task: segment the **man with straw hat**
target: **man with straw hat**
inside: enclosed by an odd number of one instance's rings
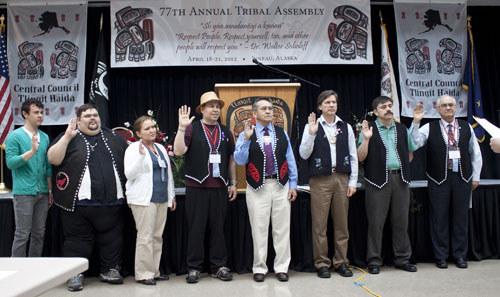
[[[179,125],[174,144],[174,153],[178,156],[185,155],[186,192],[185,205],[188,228],[188,240],[187,255],[188,275],[186,279],[188,283],[198,283],[204,263],[204,244],[205,230],[209,233],[210,272],[212,276],[224,281],[232,281],[232,276],[226,266],[227,254],[224,232],[224,225],[227,206],[227,201],[233,201],[237,197],[236,182],[236,165],[233,158],[234,140],[230,130],[218,122],[224,102],[218,98],[215,92],[211,91],[203,94],[200,99],[200,103],[196,109],[197,113],[202,115],[202,119],[194,122],[194,116],[190,117],[190,108],[184,105],[179,110]]]

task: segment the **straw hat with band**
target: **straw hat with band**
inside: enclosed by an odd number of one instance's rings
[[[218,98],[217,94],[214,92],[212,90],[201,95],[200,102],[200,106],[199,104],[196,108],[196,112],[199,114],[201,114],[201,107],[208,103],[213,101],[217,101],[219,103],[219,107],[222,108],[224,105],[224,101]]]

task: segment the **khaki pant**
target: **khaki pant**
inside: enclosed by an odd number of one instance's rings
[[[265,185],[256,192],[249,186],[247,186],[246,193],[246,199],[253,240],[254,255],[253,266],[253,273],[261,273],[266,274],[268,270],[266,263],[268,247],[268,233],[270,219],[272,223],[272,229],[273,243],[276,255],[274,262],[274,270],[276,273],[288,271],[288,267],[291,259],[290,244],[290,225],[291,205],[288,199],[289,183],[282,187],[277,183],[276,179],[266,179]]]
[[[168,205],[167,203],[157,203],[151,202],[149,206],[130,205],[136,225],[137,233],[135,260],[135,279],[140,280],[149,279],[160,276],[159,268],[162,251],[162,238],[167,215]]]
[[[349,199],[347,196],[347,192],[349,173],[336,173],[327,176],[321,175],[312,176],[309,181],[311,192],[312,237],[313,245],[314,264],[318,269],[325,266],[330,267],[332,262],[328,257],[328,240],[326,235],[329,212],[332,216],[334,229],[334,242],[335,252],[333,260],[333,264],[335,268],[342,264],[348,265],[347,252],[349,236],[348,227],[348,215]]]

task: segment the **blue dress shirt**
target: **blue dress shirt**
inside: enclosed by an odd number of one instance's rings
[[[249,149],[251,140],[244,140],[244,131],[242,131],[239,136],[236,145],[234,153],[234,159],[237,164],[242,165],[246,165],[249,161]],[[289,189],[296,189],[297,185],[298,173],[294,155],[291,146],[287,133],[285,132],[286,137],[288,145],[286,155],[286,159],[288,164],[289,184]],[[257,137],[260,142],[264,134],[264,126],[257,122],[255,126],[254,134],[255,132]],[[269,131],[269,134],[273,141],[271,142],[274,152],[274,145],[275,135],[274,126],[270,123],[267,127]],[[275,167],[272,173],[276,175],[277,171]]]

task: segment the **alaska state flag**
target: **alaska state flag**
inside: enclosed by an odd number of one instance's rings
[[[470,24],[468,27],[468,52],[463,81],[463,88],[468,91],[468,111],[467,115],[468,121],[474,129],[475,134],[477,139],[480,143],[484,141],[485,137],[484,129],[474,120],[473,116],[483,118],[483,109],[481,91],[478,67],[473,40]]]

